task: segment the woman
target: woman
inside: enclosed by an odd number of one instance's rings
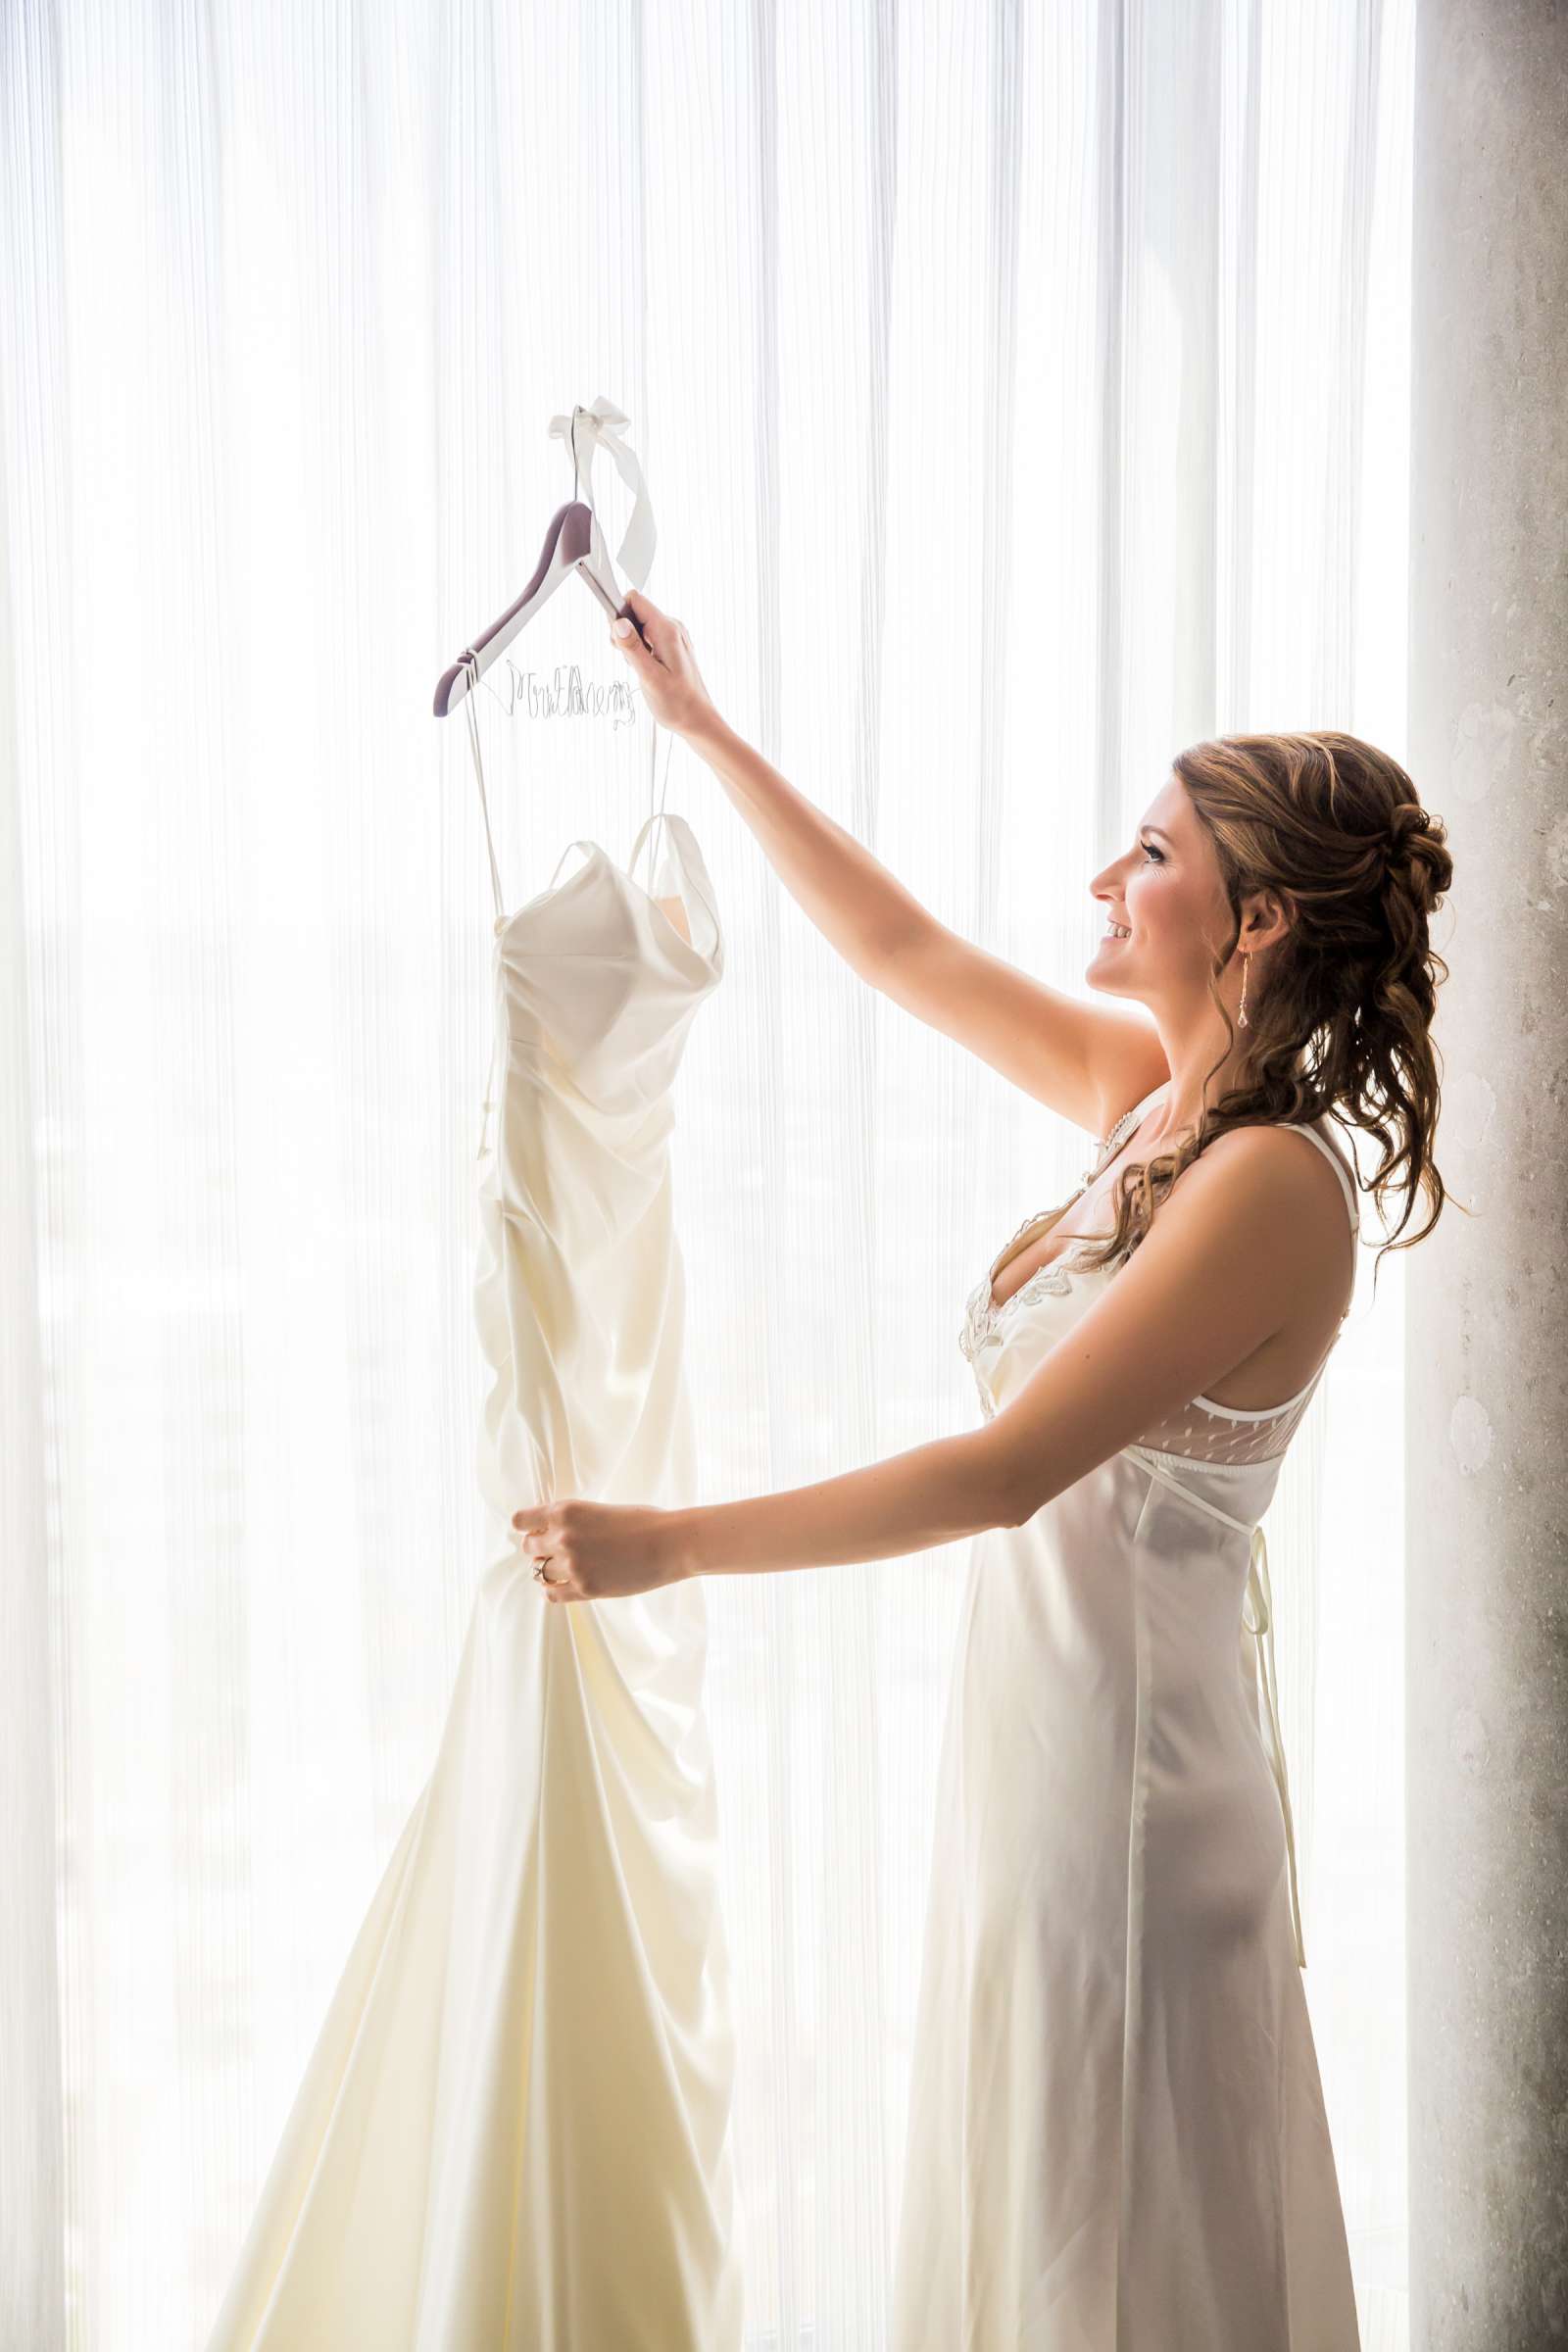
[[[1306,2005],[1288,1787],[1272,1695],[1262,1512],[1353,1294],[1358,1209],[1354,1165],[1322,1132],[1334,1112],[1379,1137],[1374,1193],[1426,1191],[1435,1222],[1445,1195],[1432,1155],[1439,1091],[1431,1029],[1438,976],[1427,921],[1452,878],[1444,833],[1394,760],[1344,733],[1225,738],[1182,752],[1128,847],[1091,884],[1107,919],[1087,977],[1153,1017],[1076,1001],[957,939],[718,718],[683,627],[639,594],[629,601],[649,639],[617,638],[655,715],[710,760],[798,902],[862,977],[1105,1144],[1080,1193],[1016,1233],[972,1295],[961,1342],[980,1389],[981,1427],[806,1489],[671,1513],[564,1499],[514,1517],[545,1600],[613,1597],[686,1577],[857,1563],[974,1536],[942,1753],[894,2293],[894,2352],[1353,2352],[1359,2341],[1342,2212]]]

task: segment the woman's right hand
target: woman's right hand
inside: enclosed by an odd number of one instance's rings
[[[689,635],[683,623],[664,612],[640,591],[630,590],[625,599],[629,612],[635,614],[647,641],[646,645],[627,620],[612,623],[612,641],[634,671],[655,720],[672,732],[687,736],[717,713],[699,671]]]

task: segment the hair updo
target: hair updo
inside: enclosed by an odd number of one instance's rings
[[[1368,1186],[1381,1206],[1391,1190],[1404,1195],[1396,1236],[1408,1223],[1418,1191],[1426,1194],[1432,1212],[1418,1234],[1383,1248],[1409,1248],[1433,1230],[1447,1195],[1432,1155],[1441,1091],[1432,1032],[1437,987],[1449,973],[1429,940],[1429,919],[1452,882],[1452,864],[1442,820],[1427,812],[1407,773],[1390,757],[1350,734],[1328,732],[1232,736],[1201,742],[1178,754],[1171,763],[1215,850],[1233,920],[1227,938],[1216,942],[1208,990],[1227,1029],[1229,1044],[1207,1074],[1200,1130],[1141,1166],[1127,1165],[1114,1186],[1116,1227],[1096,1263],[1131,1254],[1180,1171],[1226,1130],[1257,1123],[1311,1122],[1328,1113],[1376,1137],[1382,1155]],[[1249,964],[1246,1029],[1237,1030],[1215,983],[1238,943],[1243,898],[1265,889],[1280,897],[1292,928]],[[1240,1038],[1244,1057],[1237,1079],[1210,1103],[1206,1087]]]

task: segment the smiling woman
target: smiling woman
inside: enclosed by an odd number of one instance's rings
[[[1086,1187],[1024,1250],[1004,1250],[971,1296],[961,1342],[979,1386],[998,1488],[1018,1497],[1011,1521],[974,1548],[944,1737],[902,2212],[894,2339],[904,2352],[964,2339],[979,2314],[1019,2341],[1045,2303],[1086,2342],[1132,2340],[1207,2347],[1358,2342],[1356,2300],[1313,2035],[1297,1970],[1305,1964],[1292,1806],[1278,1709],[1263,1514],[1349,1301],[1343,1219],[1359,1235],[1355,1177],[1325,1131],[1331,1107],[1365,1115],[1373,1094],[1400,1139],[1387,1162],[1442,1191],[1429,1157],[1437,1093],[1430,1031],[1435,969],[1425,918],[1452,874],[1446,848],[1400,769],[1371,747],[1339,737],[1247,738],[1184,753],[1130,852],[1094,884],[1115,928],[1089,967],[1092,984],[1140,998],[1155,1017],[1171,1073],[1115,1125]],[[1268,958],[1255,1015],[1241,1018],[1251,957]],[[948,2193],[948,2151],[957,2148],[963,2194]]]
[[[1396,762],[1351,737],[1235,738],[1184,752],[1128,854],[1094,882],[1108,915],[1090,982],[1140,1001],[1153,1019],[1165,1074],[1118,1119],[1082,1193],[1052,1216],[1028,1218],[970,1298],[962,1341],[979,1385],[984,1427],[813,1486],[681,1513],[669,1539],[690,1573],[725,1575],[891,1557],[975,1530],[941,1756],[890,2342],[905,2352],[978,2339],[1022,2342],[1045,2307],[1083,2343],[1132,2338],[1219,2352],[1298,2340],[1353,2347],[1357,2307],[1315,2046],[1299,1977],[1305,1956],[1289,1779],[1277,1707],[1264,1511],[1349,1303],[1359,1216],[1354,1169],[1324,1132],[1332,1113],[1396,1131],[1385,1164],[1443,1196],[1430,1153],[1437,1092],[1430,1026],[1438,969],[1425,921],[1452,873],[1441,834]],[[1033,992],[1055,1033],[1048,1083],[1111,1032],[1054,1020],[1059,1000],[973,962],[999,1024]],[[587,1523],[584,1537],[614,1564],[622,1531]],[[1012,1052],[976,1022],[999,1068]]]

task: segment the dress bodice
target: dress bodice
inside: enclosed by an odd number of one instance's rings
[[[724,943],[702,852],[686,819],[669,812],[664,856],[675,867],[662,899],[679,898],[692,935],[684,937],[661,901],[632,877],[653,817],[641,827],[625,871],[595,842],[569,843],[555,872],[575,850],[586,854],[579,867],[509,914],[498,911],[493,926],[495,960],[495,1045],[481,1121],[481,1155],[503,1055],[514,1084],[563,1086],[600,1114],[631,1113],[669,1098],[693,1013],[723,976]]]
[[[590,840],[567,846],[585,854],[578,867],[510,914],[498,911],[494,928],[494,1036],[478,1147],[479,1263],[475,1294],[476,1328],[490,1370],[478,1461],[479,1485],[497,1514],[498,1538],[519,1497],[572,1494],[655,1502],[690,1484],[681,1368],[685,1288],[674,1239],[670,1156],[676,1074],[693,1018],[721,978],[725,948],[702,853],[686,819],[669,813],[662,897],[684,909],[690,939],[631,871],[650,826],[642,826],[625,871]],[[678,1396],[679,1443],[668,1418]]]
[[[1114,1277],[1117,1265],[1089,1267],[1080,1262],[1099,1245],[1087,1237],[1075,1237],[998,1305],[991,1300],[994,1271],[1025,1230],[1041,1221],[1037,1211],[1025,1218],[968,1297],[958,1344],[974,1374],[983,1414],[988,1418],[1038,1365],[1096,1294],[1100,1284]],[[1270,1406],[1254,1409],[1226,1406],[1200,1394],[1139,1437],[1139,1446],[1205,1462],[1243,1464],[1282,1458],[1311,1399],[1335,1345],[1333,1340],[1312,1375],[1294,1395]],[[1126,1112],[1102,1143],[1079,1189],[1056,1214],[1061,1215],[1113,1158],[1130,1133],[1168,1088],[1168,1079]],[[1359,1207],[1353,1184],[1341,1158],[1311,1123],[1280,1122],[1304,1135],[1330,1159],[1345,1194],[1353,1243],[1359,1236]]]

